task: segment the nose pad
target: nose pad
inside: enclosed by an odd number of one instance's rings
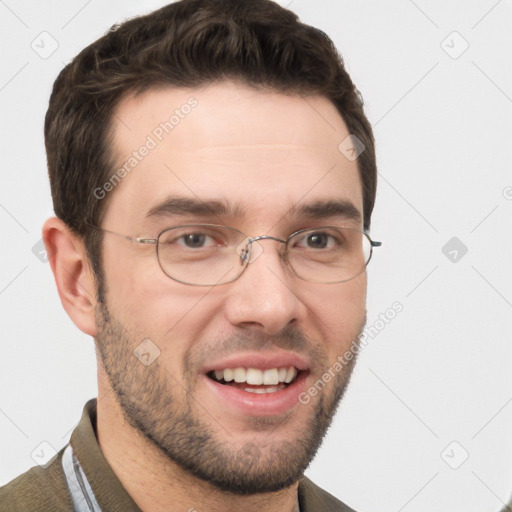
[[[240,256],[241,260],[241,265],[248,264],[253,262],[261,255],[263,251],[263,247],[256,241],[249,237],[247,237],[236,247],[236,253]]]

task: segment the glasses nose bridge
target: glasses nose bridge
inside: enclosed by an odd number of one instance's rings
[[[262,240],[273,240],[282,244],[285,244],[283,250],[279,250],[281,257],[285,256],[286,251],[287,241],[270,235],[261,235],[254,237],[248,237],[246,241],[249,251],[241,255],[242,259],[242,264],[244,259],[248,258],[247,264],[252,263],[261,253],[263,249],[260,249],[261,252],[254,257],[253,256],[253,243]]]
[[[285,240],[283,240],[276,237],[274,237],[270,235],[259,235],[261,236],[253,237],[249,237],[247,242],[250,244],[256,241],[262,240],[265,239],[269,239],[286,244],[288,242]]]

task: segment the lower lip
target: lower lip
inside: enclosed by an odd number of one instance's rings
[[[302,371],[298,376],[296,381],[281,390],[269,393],[263,393],[259,394],[245,391],[228,385],[224,385],[217,382],[204,375],[207,384],[212,391],[220,400],[237,409],[246,415],[255,416],[266,416],[282,414],[286,412],[299,403],[298,397],[304,389],[308,371]]]

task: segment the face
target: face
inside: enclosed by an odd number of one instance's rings
[[[241,276],[231,283],[214,286],[193,286],[170,279],[159,266],[154,245],[137,244],[111,234],[104,234],[102,259],[106,290],[106,302],[97,308],[97,350],[126,420],[179,466],[221,489],[237,493],[271,492],[290,485],[299,479],[319,447],[346,386],[355,360],[333,371],[335,361],[350,348],[365,324],[366,272],[349,281],[333,284],[312,283],[298,278],[280,257],[279,243],[272,239],[259,240],[259,249]],[[229,225],[250,236],[267,235],[282,239],[301,229],[335,225],[362,228],[362,189],[356,162],[346,158],[337,147],[350,133],[333,105],[326,98],[292,96],[262,91],[223,81],[202,89],[157,89],[123,99],[114,115],[114,149],[119,169],[133,158],[122,178],[111,191],[102,228],[133,237],[154,238],[167,227],[201,223]],[[317,382],[317,392],[306,401],[298,398]],[[346,212],[350,203],[361,217]],[[264,378],[266,385],[252,384]]]

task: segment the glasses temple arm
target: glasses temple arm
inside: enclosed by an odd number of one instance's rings
[[[101,228],[90,223],[86,221],[85,223],[90,227],[95,229],[101,232],[104,232],[116,235],[127,240],[132,241],[137,243],[150,244],[156,244],[158,239],[152,238],[144,238],[138,237],[136,238],[125,235],[108,230],[104,228]]]

